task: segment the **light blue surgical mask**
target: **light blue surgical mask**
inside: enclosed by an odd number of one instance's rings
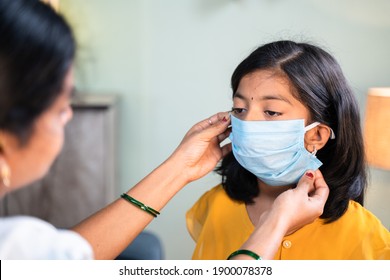
[[[307,151],[304,146],[304,136],[306,132],[320,124],[317,122],[305,127],[303,119],[294,120],[272,121],[243,121],[231,115],[232,132],[229,137],[232,143],[233,154],[240,165],[249,171],[266,184],[272,186],[280,186],[289,185],[297,183],[304,173],[309,169],[314,170],[318,169],[322,164],[315,155]]]

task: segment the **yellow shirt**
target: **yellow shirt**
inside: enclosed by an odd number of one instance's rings
[[[346,259],[350,260],[363,259],[390,259],[390,233],[373,214],[356,202],[350,201],[348,209],[344,215],[336,221],[326,225],[320,218],[284,238],[274,259],[289,260],[299,259],[304,260],[335,260]],[[187,226],[189,232],[197,244],[192,259],[219,260],[224,260],[244,243],[253,231],[254,227],[248,216],[244,203],[235,202],[228,197],[220,184],[203,195],[186,214]]]

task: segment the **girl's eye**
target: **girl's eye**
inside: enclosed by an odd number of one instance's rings
[[[241,108],[232,108],[232,110],[231,110],[234,115],[239,115],[245,111],[247,109]]]
[[[273,111],[267,110],[263,112],[265,113],[265,114],[271,117],[276,117],[281,115],[281,113]]]

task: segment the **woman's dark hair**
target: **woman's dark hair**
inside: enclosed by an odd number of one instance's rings
[[[71,29],[64,19],[50,7],[37,0],[0,0],[0,130],[7,131],[15,134],[22,143],[26,142],[32,131],[33,124],[37,117],[49,107],[56,99],[61,91],[66,74],[74,58],[75,52],[75,43]]]
[[[309,109],[312,120],[328,125],[335,131],[336,139],[328,141],[326,145],[317,153],[317,157],[323,164],[320,169],[330,189],[330,194],[321,217],[328,222],[336,221],[347,210],[349,201],[353,200],[363,205],[364,195],[367,183],[367,179],[364,148],[358,106],[352,91],[347,82],[338,63],[331,55],[320,48],[306,43],[298,43],[290,41],[277,41],[259,47],[238,65],[231,78],[231,84],[234,96],[241,80],[244,76],[258,70],[270,70],[287,78],[292,85],[295,97]],[[254,199],[259,193],[256,177],[241,166],[234,157],[232,152],[222,160],[221,164],[216,170],[222,177],[222,183],[225,190],[232,199],[248,203],[252,203]]]

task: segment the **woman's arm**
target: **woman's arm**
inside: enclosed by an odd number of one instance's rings
[[[279,247],[281,242],[285,235],[290,234],[297,230],[303,226],[312,222],[322,214],[329,192],[328,187],[321,173],[318,169],[316,172],[308,171],[300,180],[296,188],[290,189],[279,195],[273,204],[272,208],[267,213],[263,214],[255,230],[252,234],[240,249],[252,251],[258,255],[263,259],[273,259]],[[244,254],[240,254],[230,259],[254,259]]]
[[[228,113],[219,113],[207,119],[202,121],[192,127],[187,133],[178,147],[169,158],[126,193],[132,197],[155,210],[160,211],[175,194],[191,181],[201,178],[212,170],[223,156],[230,152],[231,148],[230,143],[220,148],[220,143],[229,136],[228,126],[230,122]],[[81,235],[91,244],[96,259],[112,259],[119,255],[152,220],[153,216],[123,199],[119,199],[77,225],[73,229]]]

